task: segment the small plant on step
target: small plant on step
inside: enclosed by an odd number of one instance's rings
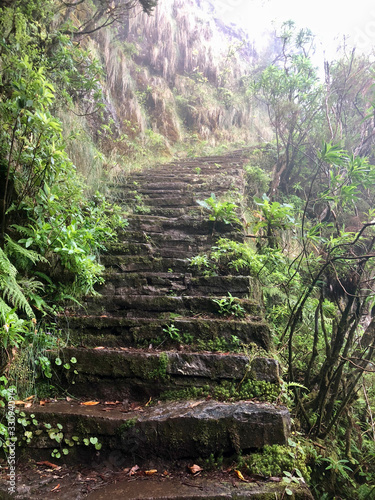
[[[207,254],[201,254],[188,259],[189,263],[189,266],[194,268],[198,271],[205,276],[212,276],[216,274],[215,272],[215,268],[216,268],[215,264],[211,263]]]
[[[227,201],[219,202],[213,192],[210,197],[204,200],[197,200],[197,203],[203,208],[210,211],[209,220],[216,222],[221,221],[226,224],[235,223],[241,223],[237,215],[236,211],[238,208],[237,204]]]
[[[238,303],[236,298],[232,296],[230,292],[228,292],[228,296],[221,299],[217,299],[213,301],[219,306],[218,313],[224,316],[234,316],[237,318],[244,318],[246,313],[244,308]]]
[[[182,340],[179,330],[172,322],[170,325],[166,325],[163,329],[163,332],[167,334],[170,338],[172,340],[179,342],[183,341]]]

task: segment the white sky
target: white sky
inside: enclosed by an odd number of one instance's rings
[[[334,57],[335,50],[344,34],[349,36],[349,44],[357,46],[359,51],[369,53],[375,48],[375,2],[370,0],[311,0],[307,2],[302,0],[214,0],[215,7],[219,10],[226,21],[235,22],[254,34],[253,38],[258,39],[263,31],[271,26],[272,20],[285,21],[291,19],[295,21],[298,27],[308,27],[320,39],[328,59]]]

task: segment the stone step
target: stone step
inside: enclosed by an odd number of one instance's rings
[[[217,237],[212,235],[188,235],[177,232],[161,233],[148,233],[147,237],[143,237],[141,232],[133,232],[133,238],[140,238],[141,242],[129,241],[126,236],[116,243],[110,243],[107,247],[106,255],[136,255],[140,254],[149,255],[151,254],[164,256],[166,251],[170,252],[174,250],[182,252],[186,252],[186,257],[210,250],[217,240]],[[147,244],[141,241],[147,239]]]
[[[283,498],[285,491],[285,482],[278,482],[262,481],[258,476],[256,479],[250,478],[248,483],[235,481],[237,477],[233,473],[226,476],[221,475],[217,478],[189,477],[182,481],[180,477],[174,478],[155,478],[151,480],[143,477],[138,480],[131,478],[108,485],[95,491],[87,496],[87,500],[108,500],[108,498],[119,498],[129,500],[242,500],[252,499],[257,500],[266,500]],[[288,498],[295,500],[313,500],[313,496],[305,485],[293,483],[287,487],[293,492]]]
[[[209,221],[207,217],[203,217],[199,214],[193,215],[184,215],[179,217],[173,218],[157,215],[138,215],[134,214],[127,217],[128,223],[127,227],[119,230],[120,237],[127,234],[130,231],[142,231],[152,235],[155,233],[167,233],[173,231],[177,231],[184,234],[195,235],[211,235],[214,229],[215,234],[224,234],[232,239],[238,240],[243,239],[243,234],[242,225],[233,223],[228,224],[218,221]]]
[[[125,255],[109,255],[105,254],[101,256],[101,262],[107,269],[112,269],[116,272],[121,272],[125,273],[132,272],[167,272],[171,269],[171,272],[187,273],[191,271],[190,266],[190,261],[185,258],[173,257],[166,257],[147,255],[123,256]]]
[[[145,180],[144,182],[139,182],[136,189],[130,184],[118,184],[112,191],[114,195],[118,198],[129,202],[136,199],[137,194],[142,196],[146,204],[148,199],[155,198],[160,198],[162,193],[164,198],[177,197],[188,197],[193,195],[202,199],[210,196],[213,191],[216,197],[221,195],[228,194],[228,190],[233,187],[233,181],[225,177],[214,182],[209,182],[204,178],[197,178],[185,176],[185,182],[174,182],[173,178],[160,179],[158,183],[151,184]]]
[[[120,296],[103,296],[88,297],[84,303],[85,311],[89,313],[104,312],[110,315],[114,315],[128,317],[139,317],[139,310],[145,318],[146,313],[156,314],[170,312],[190,316],[198,314],[204,314],[210,316],[220,315],[222,310],[214,298],[207,296],[160,296],[146,295]],[[261,314],[261,308],[259,304],[249,299],[241,299],[236,297],[231,299],[242,308],[244,315],[254,316]]]
[[[242,354],[192,353],[169,351],[158,352],[145,350],[105,348],[101,349],[65,348],[58,353],[64,364],[74,357],[77,361],[73,368],[79,373],[73,374],[64,368],[56,370],[59,377],[52,379],[52,383],[58,382],[59,386],[66,388],[71,396],[86,397],[89,393],[91,398],[97,400],[120,400],[129,399],[136,400],[162,397],[166,391],[179,391],[192,388],[205,390],[207,395],[209,394],[228,399],[228,391],[231,390],[233,398],[241,399],[276,400],[280,392],[280,372],[278,362],[271,358],[256,357],[250,361],[248,357]],[[245,392],[234,391],[240,384]],[[57,355],[51,352],[52,359]]]
[[[238,348],[240,343],[247,345],[253,343],[265,350],[269,350],[271,343],[269,325],[263,321],[262,316],[256,316],[248,320],[190,317],[171,317],[169,313],[159,315],[165,317],[153,318],[142,317],[130,318],[122,316],[90,316],[65,316],[60,321],[61,328],[69,329],[69,341],[85,346],[132,347],[147,347],[151,344],[155,347],[179,347],[181,343],[187,344],[186,349],[198,347],[202,349],[210,345],[217,345],[216,350],[228,350],[228,344]],[[168,325],[174,325],[182,340],[175,336],[168,334]]]
[[[191,273],[109,273],[106,277],[106,283],[97,290],[102,295],[118,295],[122,296],[127,295],[168,295],[168,293],[174,292],[178,295],[187,295],[196,296],[201,295],[220,296],[224,296],[229,292],[233,295],[240,298],[249,298],[250,294],[254,299],[256,294],[259,296],[259,286],[253,279],[248,276],[207,276],[193,277]]]
[[[44,424],[50,424],[62,437],[62,447],[66,446],[64,440],[72,440],[73,436],[79,439],[79,444],[70,449],[69,460],[73,460],[73,452],[80,460],[79,453],[84,454],[86,460],[99,455],[102,461],[108,459],[109,454],[115,451],[124,456],[131,456],[135,464],[138,459],[156,457],[172,460],[187,458],[191,459],[222,454],[233,454],[262,448],[266,445],[287,444],[291,425],[289,412],[285,407],[264,403],[246,402],[226,403],[214,401],[189,401],[162,403],[152,407],[143,407],[138,410],[128,411],[123,407],[122,411],[117,409],[109,410],[109,405],[84,406],[75,401],[51,402],[44,406],[34,405],[23,410],[28,415],[33,414],[38,427],[42,431],[39,435],[35,432],[32,440],[28,445],[29,454],[36,458],[50,459],[52,451],[58,447],[56,440],[50,438]],[[102,446],[99,452],[92,446],[83,444],[83,439],[94,436]]]

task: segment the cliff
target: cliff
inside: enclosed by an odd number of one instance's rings
[[[216,16],[213,3],[208,0],[160,0],[152,16],[138,12],[120,25],[99,31],[84,41],[91,54],[101,62],[104,76],[101,81],[104,96],[104,110],[101,118],[88,116],[77,123],[77,117],[62,116],[66,131],[82,128],[87,137],[85,153],[74,145],[70,145],[70,154],[85,176],[89,175],[87,161],[91,157],[90,170],[100,157],[107,170],[115,173],[135,158],[141,159],[152,155],[192,154],[196,151],[202,152],[202,148],[221,145],[233,142],[237,145],[253,143],[269,138],[261,112],[256,108],[246,93],[246,80],[258,58],[252,42],[244,31],[232,25],[228,26]]]

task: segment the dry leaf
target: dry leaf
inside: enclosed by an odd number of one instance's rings
[[[69,402],[73,400],[74,399],[67,396],[66,399],[67,402]]]
[[[166,477],[167,476],[169,475],[168,471],[164,470],[166,471],[163,471],[162,475]]]
[[[40,400],[39,403],[40,406],[45,406],[45,402],[46,404],[45,400]]]
[[[109,403],[108,401],[103,404],[108,405],[116,405],[120,403],[120,401],[110,402]]]
[[[61,466],[59,466],[48,461],[39,461],[41,462],[36,462],[38,466],[39,465],[44,465],[50,468],[57,469],[61,469]]]
[[[281,482],[282,480],[282,478],[280,477],[269,477],[268,480],[274,482]]]
[[[190,403],[189,407],[190,406],[192,408],[193,408],[201,404],[201,401],[198,401],[194,402]]]
[[[137,465],[136,465],[132,467],[129,472],[128,475],[131,476],[135,475],[135,473],[139,470],[139,466]]]
[[[54,488],[50,490],[51,492],[56,491],[58,491],[60,488],[60,484],[58,484],[58,485],[54,487]]]
[[[188,468],[193,475],[197,475],[199,473],[203,470],[199,465],[194,464],[193,466],[189,466]]]
[[[35,398],[35,395],[33,395],[28,397],[24,400],[26,401],[30,401],[30,400]]]
[[[238,470],[234,470],[234,471],[239,479],[242,481],[246,482],[250,482],[248,481],[243,477],[242,473]]]
[[[25,404],[25,408],[29,408],[32,407],[32,403],[30,402],[26,403]]]
[[[25,403],[25,401],[17,400],[13,402],[15,403],[13,404],[18,405],[24,405]]]
[[[145,474],[148,475],[152,475],[158,472],[157,471],[156,469],[153,469],[145,471]]]
[[[80,403],[81,405],[88,406],[92,406],[97,405],[100,403],[96,401],[89,401]]]
[[[104,346],[103,346],[98,346],[93,348],[96,350],[106,349],[105,348]]]

